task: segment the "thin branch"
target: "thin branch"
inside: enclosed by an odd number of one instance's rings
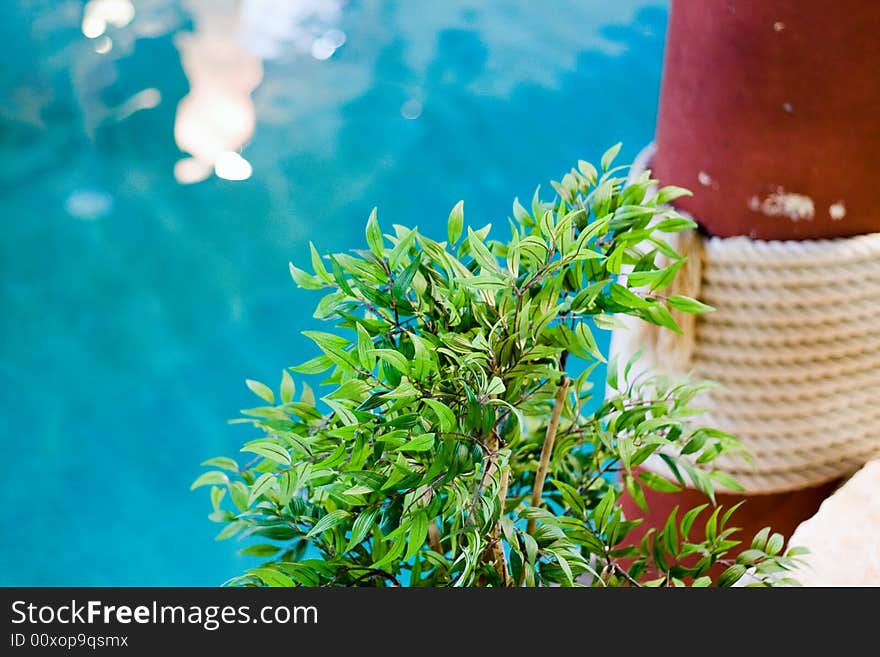
[[[400,581],[392,574],[379,569],[367,568],[364,573],[352,580],[351,584],[349,586],[357,584],[366,579],[382,579],[391,581],[396,587],[402,587]],[[358,571],[363,569],[359,567],[352,567],[347,569],[350,571]]]
[[[640,588],[643,586],[636,580],[625,570],[618,564],[615,562],[613,565],[614,570],[620,575],[624,577],[629,583],[636,587]]]
[[[496,571],[501,579],[504,586],[510,586],[513,580],[509,572],[506,556],[501,541],[501,519],[504,515],[509,482],[509,477],[510,469],[509,466],[503,469],[501,473],[501,479],[499,492],[498,496],[501,507],[500,516],[498,521],[493,529],[492,538],[492,550],[494,554],[494,560]]]
[[[401,515],[406,515],[412,507],[426,497],[430,498],[436,490],[436,487],[441,481],[445,477],[445,473],[441,473],[432,481],[422,493],[412,500],[403,511]],[[414,492],[417,488],[411,490]]]
[[[489,538],[489,542],[483,552],[485,561],[493,565],[503,585],[508,586],[513,582],[508,570],[508,566],[501,539],[501,521],[500,516],[498,521],[493,529]],[[491,450],[474,502],[478,499],[487,482],[493,477],[498,469],[498,459],[501,441],[494,429],[489,435],[487,441]],[[498,502],[501,506],[501,518],[504,515],[509,482],[509,466],[501,469],[498,496]]]
[[[537,507],[541,504],[543,489],[549,466],[555,441],[560,419],[565,402],[566,394],[571,380],[564,375],[555,396],[552,414],[547,429],[534,482],[530,503],[531,507]],[[527,523],[527,533],[533,534],[536,528],[537,520],[533,516]]]
[[[595,483],[605,474],[612,471],[616,471],[617,470],[612,470],[620,460],[619,456],[618,458],[610,459],[606,465],[602,467],[588,483],[579,487],[577,492],[583,493],[589,490],[592,486]]]

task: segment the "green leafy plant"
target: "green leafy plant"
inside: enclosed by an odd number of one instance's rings
[[[608,366],[610,395],[590,411],[591,371],[604,359],[593,332],[614,327],[623,313],[678,331],[670,307],[690,312],[711,310],[693,299],[661,296],[683,262],[662,236],[694,225],[666,204],[687,190],[657,186],[647,171],[627,185],[623,166],[611,167],[620,145],[603,154],[600,171],[582,161],[553,186],[558,198],[547,204],[536,192],[529,211],[515,199],[507,242],[489,239],[490,226],[465,229],[462,202],[450,212],[446,241],[440,242],[399,224],[384,235],[374,210],[366,225],[367,250],[323,256],[311,245],[311,274],[290,264],[292,277],[301,288],[325,291],[314,317],[336,323],[337,332],[305,331],[319,354],[290,371],[326,375],[327,393],[319,401],[305,384],[298,397],[293,379],[285,369],[278,392],[254,380],[247,385],[265,404],[242,412],[260,435],[241,449],[254,457],[243,465],[230,458],[214,458],[192,487],[211,486],[212,520],[226,525],[217,538],[262,537],[242,552],[270,559],[227,583],[234,585],[379,586],[709,585],[714,564],[729,563],[715,585],[731,585],[749,569],[758,584],[770,584],[794,564],[796,553],[782,554],[783,538],[766,530],[734,560],[726,557],[738,543],[728,522],[734,509],[692,508],[632,546],[626,536],[639,521],[622,517],[620,498],[623,488],[644,508],[643,487],[674,492],[688,480],[713,500],[713,484],[736,485],[710,467],[716,456],[739,449],[735,439],[716,430],[688,428],[689,404],[704,385],[629,374],[632,364]],[[670,465],[678,483],[634,468],[656,453]],[[691,538],[693,523],[706,510],[701,539]],[[656,264],[662,252],[670,264]]]

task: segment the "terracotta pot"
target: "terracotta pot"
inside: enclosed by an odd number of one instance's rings
[[[692,213],[709,233],[724,236],[743,234],[762,239],[800,239],[852,235],[880,231],[880,215],[876,198],[876,163],[880,142],[880,2],[856,0],[673,0],[670,14],[656,140],[655,173],[662,182],[690,187],[696,196],[681,201],[681,207]]]
[[[662,183],[690,187],[696,195],[681,200],[679,206],[693,214],[707,233],[722,236],[747,235],[757,239],[803,239],[846,236],[880,231],[880,211],[876,197],[876,163],[880,147],[880,1],[853,0],[672,0],[669,20],[653,170]],[[750,496],[733,519],[748,547],[750,536],[767,524],[788,536],[798,524],[812,515],[838,483],[780,494]],[[661,526],[674,506],[687,509],[707,500],[695,490],[669,495],[646,490],[651,511],[629,540],[636,541],[648,528]],[[644,515],[629,498],[623,499],[628,518]],[[728,506],[743,499],[738,495],[721,495],[718,502]]]

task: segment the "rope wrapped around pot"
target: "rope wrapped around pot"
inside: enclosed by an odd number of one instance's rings
[[[673,247],[688,259],[666,294],[687,294],[715,307],[717,311],[698,315],[677,314],[682,336],[634,318],[627,318],[627,328],[614,331],[611,348],[621,362],[641,348],[638,370],[716,381],[720,387],[704,394],[697,404],[709,411],[697,421],[735,435],[753,455],[753,467],[736,457],[721,456],[715,466],[736,478],[751,493],[778,492],[815,485],[849,475],[880,453],[880,234],[825,240],[791,241],[758,241],[746,237],[716,238],[692,231],[668,236]],[[631,176],[645,169],[651,154],[651,146],[636,159]],[[668,476],[662,460],[646,462],[646,467]]]

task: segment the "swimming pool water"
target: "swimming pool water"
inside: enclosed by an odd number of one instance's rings
[[[11,53],[0,69],[0,215],[4,231],[0,247],[0,437],[4,458],[0,497],[3,506],[0,585],[215,585],[252,563],[229,542],[216,543],[206,492],[187,490],[204,458],[236,452],[250,430],[225,423],[252,402],[244,378],[277,382],[283,367],[304,361],[311,346],[297,331],[317,325],[310,312],[317,297],[292,285],[286,262],[307,259],[309,239],[328,251],[360,245],[367,214],[377,204],[381,222],[411,224],[443,236],[449,208],[463,198],[469,223],[504,225],[513,196],[525,197],[582,158],[597,160],[604,148],[621,139],[628,159],[653,135],[666,15],[665,2],[459,0],[438,2],[308,0],[288,4],[281,22],[271,1],[141,0],[126,25],[109,24],[99,37],[83,18],[83,1],[20,0],[0,6],[0,35]],[[263,75],[252,92],[255,124],[240,153],[253,170],[247,180],[208,179],[183,185],[175,177],[175,164],[185,156],[174,137],[178,103],[196,87],[181,61],[188,32],[223,33],[237,14],[239,40]],[[228,177],[245,175],[237,159]]]

